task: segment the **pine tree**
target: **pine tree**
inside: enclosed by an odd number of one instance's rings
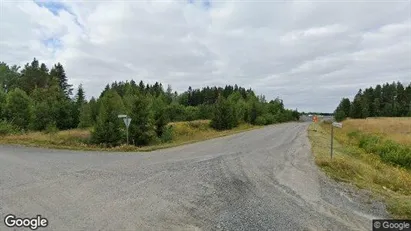
[[[35,88],[31,95],[34,104],[32,116],[32,122],[29,127],[34,130],[43,130],[52,125],[55,126],[59,125],[59,129],[64,129],[70,126],[63,126],[62,121],[66,121],[71,119],[70,114],[62,118],[61,110],[68,110],[65,107],[65,101],[67,101],[61,89],[60,89],[56,80],[50,80],[48,88]]]
[[[408,106],[406,90],[402,84],[403,83],[397,82],[397,95],[396,100],[398,108],[397,112],[397,116],[407,116],[408,110]]]
[[[355,97],[353,101],[351,106],[350,117],[353,118],[363,118],[363,109],[362,107],[363,105],[361,97],[362,95],[362,90],[359,90],[359,91]]]
[[[97,117],[99,112],[99,105],[94,97],[92,97],[88,103],[90,105],[92,117],[93,124],[97,121]]]
[[[30,95],[35,88],[43,88],[47,86],[50,78],[49,79],[48,69],[44,63],[40,65],[38,60],[35,57],[32,62],[25,65],[21,73],[21,76],[18,81],[18,86],[24,91],[28,94]]]
[[[77,92],[75,96],[75,100],[74,104],[75,104],[72,112],[73,120],[73,124],[75,127],[79,126],[80,118],[80,111],[82,107],[86,102],[85,97],[85,93],[81,83],[78,88]]]
[[[164,95],[164,98],[160,97],[155,98],[153,102],[152,107],[154,118],[155,130],[158,137],[161,137],[169,120],[166,116],[165,110],[166,106],[166,100]]]
[[[152,142],[156,136],[155,129],[153,114],[152,110],[150,110],[150,102],[148,97],[140,94],[135,96],[132,103],[131,116],[130,116],[132,120],[129,128],[129,132],[132,143],[136,145],[146,145]]]
[[[30,122],[31,116],[31,104],[32,104],[31,100],[27,95],[25,92],[18,88],[16,88],[8,93],[7,95],[6,102],[6,118],[10,121],[15,125],[23,129],[27,128]]]
[[[50,72],[50,76],[57,79],[60,89],[62,89],[66,97],[69,98],[72,94],[73,89],[71,84],[68,83],[68,79],[65,72],[63,66],[59,63],[53,67]]]
[[[94,122],[93,121],[92,115],[92,111],[91,107],[89,103],[84,103],[86,104],[83,104],[80,110],[79,123],[78,127],[81,128],[87,128],[93,126]]]
[[[166,102],[167,104],[171,104],[171,103],[173,100],[173,92],[171,86],[172,85],[168,85],[166,92]]]
[[[20,75],[19,71],[20,67],[15,65],[10,67],[5,63],[4,62],[0,62],[0,90],[2,90],[6,93],[11,90],[19,86],[18,85]]]
[[[5,114],[6,105],[6,101],[7,95],[1,87],[0,89],[0,120],[1,120],[5,117],[6,113]]]
[[[229,104],[231,103],[221,95],[217,98],[217,99],[212,120],[211,121],[211,126],[216,129],[219,130],[223,130],[230,129],[235,127],[239,124],[238,123],[233,105]]]
[[[85,94],[82,84],[80,84],[77,91],[75,99],[77,105],[80,106],[84,104],[85,102],[86,104],[85,95]]]
[[[116,91],[112,90],[108,90],[101,99],[100,107],[96,125],[91,138],[92,142],[98,144],[104,144],[108,146],[116,146],[120,144],[122,139],[124,138],[124,134],[121,130],[121,121],[118,117],[118,114],[122,114],[124,111],[124,106],[121,98]]]

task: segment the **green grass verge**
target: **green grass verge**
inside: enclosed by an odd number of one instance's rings
[[[335,133],[334,148],[335,146],[333,159],[330,158],[330,124],[318,124],[314,123],[310,125],[308,133],[316,163],[327,175],[336,180],[351,183],[360,188],[372,191],[375,198],[385,201],[388,210],[394,218],[411,219],[411,171],[407,169],[395,166],[382,160],[378,154],[370,153],[358,146],[358,142],[349,137],[348,134],[340,131]]]

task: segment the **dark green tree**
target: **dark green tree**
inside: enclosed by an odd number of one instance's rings
[[[89,103],[85,103],[81,106],[79,119],[79,123],[78,127],[81,128],[85,128],[92,127],[94,123],[92,115],[92,111],[91,107]]]
[[[233,105],[226,99],[221,95],[217,98],[217,100],[215,106],[214,113],[213,117],[211,121],[211,126],[216,129],[218,130],[222,130],[229,129],[236,127],[238,124],[237,117],[235,114],[235,109]]]
[[[72,112],[73,124],[75,127],[79,126],[80,118],[80,111],[82,107],[86,102],[85,97],[85,93],[81,83],[78,88],[77,92],[75,96],[74,103],[74,107]]]
[[[6,101],[7,95],[1,87],[0,90],[0,120],[2,120],[6,115]]]
[[[21,76],[18,80],[17,86],[20,88],[28,94],[30,95],[35,88],[43,88],[47,86],[49,82],[50,78],[48,71],[48,69],[45,64],[39,64],[38,60],[34,58],[32,62],[26,64],[21,72]]]
[[[59,63],[55,65],[54,66],[50,71],[50,76],[57,79],[60,89],[62,89],[66,97],[69,98],[72,94],[73,89],[71,85],[68,83],[68,79],[65,72],[64,67],[62,66],[63,65]]]
[[[359,91],[355,97],[351,105],[350,117],[353,118],[364,118],[363,115],[363,110],[362,105],[363,107],[362,98],[362,90],[359,90]]]
[[[99,105],[94,97],[92,97],[88,103],[89,104],[91,109],[92,117],[93,124],[97,121],[97,117],[99,112]]]
[[[154,118],[155,130],[158,137],[161,137],[165,129],[167,124],[169,121],[165,112],[166,106],[166,102],[164,101],[168,100],[164,97],[165,98],[159,97],[158,97],[153,100],[152,107]]]
[[[30,122],[32,109],[32,104],[31,100],[23,90],[16,88],[9,92],[8,92],[6,100],[6,117],[8,121],[19,127],[26,130]]]
[[[132,103],[131,116],[130,116],[132,120],[129,128],[129,132],[132,143],[139,146],[142,145],[146,145],[152,142],[156,136],[155,129],[154,120],[154,116],[152,110],[150,110],[150,101],[148,97],[143,95],[136,95],[134,98]]]
[[[6,93],[11,90],[17,87],[18,87],[19,80],[20,76],[19,69],[20,67],[15,65],[10,67],[5,63],[4,62],[0,62],[0,89],[2,90]]]
[[[124,106],[121,98],[116,91],[112,90],[108,90],[101,99],[98,118],[91,138],[92,142],[98,144],[104,144],[108,146],[116,146],[120,144],[124,137],[124,133],[121,129],[122,121],[117,116],[124,113]]]

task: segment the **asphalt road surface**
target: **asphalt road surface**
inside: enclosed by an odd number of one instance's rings
[[[30,148],[11,146],[0,146],[0,213],[3,221],[5,214],[14,214],[19,217],[34,217],[39,214],[48,219],[50,226],[37,230],[371,230],[371,219],[385,216],[384,208],[380,203],[367,201],[364,195],[327,179],[314,164],[306,131],[309,123],[286,123],[225,137],[174,148],[146,153],[124,153],[84,152]],[[0,230],[11,230],[1,222]]]

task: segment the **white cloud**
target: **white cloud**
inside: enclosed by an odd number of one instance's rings
[[[157,81],[172,85],[175,90],[184,91],[190,86],[201,87],[208,85],[237,84],[248,88],[252,87],[259,94],[265,94],[269,100],[278,96],[284,99],[286,106],[303,110],[332,111],[341,97],[352,96],[361,88],[389,81],[411,81],[411,5],[410,1],[378,2],[270,1],[259,2],[247,1],[212,1],[209,9],[200,0],[190,4],[186,1],[72,1],[63,1],[64,7],[56,14],[30,1],[1,1],[0,28],[0,60],[12,64],[23,64],[36,57],[49,65],[60,61],[65,67],[72,84],[84,83],[87,94],[97,96],[105,85],[113,81],[134,79],[152,82]],[[57,39],[61,44],[54,48],[43,44],[47,39]]]

